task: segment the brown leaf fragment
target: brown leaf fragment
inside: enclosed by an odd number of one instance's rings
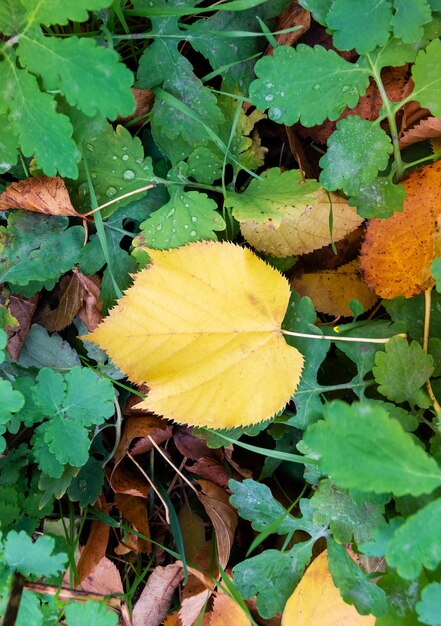
[[[187,465],[185,469],[191,472],[211,481],[224,489],[228,487],[228,481],[231,477],[223,464],[220,460],[210,457],[204,456],[191,465]]]
[[[205,545],[205,524],[201,517],[188,506],[188,504],[184,504],[179,511],[178,516],[182,535],[182,539],[187,559],[194,561],[195,556]]]
[[[196,460],[204,456],[219,456],[218,451],[208,448],[204,440],[192,434],[192,428],[188,428],[183,426],[177,428],[174,433],[173,438],[174,443],[181,454],[186,457],[192,460]]]
[[[170,607],[173,596],[177,587],[184,577],[182,565],[177,563],[162,567],[158,565],[149,576],[147,583],[142,592],[134,608],[132,616],[133,626],[159,626],[164,620]]]
[[[124,593],[123,585],[119,571],[113,562],[106,557],[103,557],[97,564],[95,568],[81,583],[81,588],[85,591],[102,595],[108,595],[116,593]]]
[[[423,120],[405,132],[403,134],[400,139],[400,148],[402,149],[418,142],[433,139],[441,138],[441,117],[429,117]]]
[[[119,493],[117,493],[115,497],[115,504],[124,517],[129,521],[134,530],[140,533],[146,537],[151,538],[147,514],[147,508],[145,499],[140,497]],[[152,549],[150,542],[138,536],[134,535],[138,549],[138,551],[150,554]]]
[[[137,124],[143,124],[145,121],[145,117],[152,109],[154,102],[154,95],[152,91],[148,89],[144,89],[132,88],[132,93],[135,99],[135,111],[130,115],[126,117],[118,117],[118,122],[124,122],[133,121]]]
[[[30,328],[32,321],[39,299],[39,293],[29,298],[19,295],[10,295],[9,308],[11,314],[18,322],[18,326],[8,326],[6,330],[8,338],[7,346],[7,350],[13,361],[18,359]]]
[[[182,626],[182,623],[179,616],[179,611],[175,611],[167,617],[168,618],[164,621],[163,626]]]
[[[200,480],[198,481],[204,493],[199,494],[199,498],[214,527],[216,538],[219,562],[222,568],[225,568],[228,562],[233,542],[238,520],[236,510],[230,505],[227,492],[213,482],[206,480]]]
[[[365,240],[362,246],[360,262],[365,281],[380,297],[390,299],[398,296],[411,297],[429,289],[434,283],[430,270],[431,263],[439,253],[441,246],[439,227],[439,222],[441,211],[441,160],[414,171],[404,180],[406,195],[403,211],[383,220],[373,219],[368,223]]]
[[[58,216],[79,216],[78,212],[72,206],[68,192],[64,182],[60,177],[53,177],[41,176],[25,179],[11,184],[0,196],[0,210],[17,209],[22,209],[34,212]]]
[[[302,27],[292,32],[283,34],[275,35],[276,40],[279,45],[293,46],[296,41],[309,29],[311,22],[311,16],[309,11],[300,6],[296,0],[294,0],[280,15],[278,19],[277,28],[278,31],[287,29],[296,26]],[[265,53],[266,54],[272,55],[274,48],[270,44]]]
[[[292,279],[291,285],[300,295],[310,297],[316,310],[323,313],[336,316],[352,316],[353,314],[348,304],[352,300],[356,299],[361,302],[366,312],[376,303],[377,297],[361,278],[359,265],[359,261],[355,260],[334,270],[319,270],[309,273],[305,273]]]
[[[77,564],[77,571],[80,584],[91,575],[94,573],[98,565],[105,556],[110,533],[110,527],[101,520],[95,520],[91,523],[91,527],[86,544],[82,550],[80,557]],[[95,505],[105,513],[108,514],[107,505],[102,495]]]
[[[245,613],[233,599],[224,593],[218,592],[216,594],[215,592],[212,610],[209,615],[209,626],[230,626],[234,623],[234,626],[251,626],[251,623]]]
[[[58,294],[59,302],[57,307],[46,314],[42,320],[42,325],[50,332],[60,331],[70,325],[77,314],[82,305],[85,292],[84,288],[77,275],[73,274],[62,277],[59,284],[59,292]]]
[[[73,270],[84,290],[82,306],[78,312],[80,318],[91,333],[101,322],[103,318],[102,311],[102,302],[99,297],[101,286],[101,281],[99,277],[95,275],[91,276],[87,276],[83,274],[75,267]]]

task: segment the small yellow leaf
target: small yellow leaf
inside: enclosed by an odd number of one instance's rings
[[[365,310],[369,310],[377,300],[375,293],[371,290],[361,278],[358,260],[355,260],[336,269],[330,270],[322,270],[305,273],[294,278],[291,282],[292,287],[302,296],[310,296],[316,310],[323,313],[336,316],[349,316],[353,314],[347,303],[356,298],[363,306]]]
[[[226,428],[257,423],[270,417],[286,405],[298,385],[303,363],[303,355],[286,343],[281,332],[281,326],[288,304],[290,291],[288,282],[278,271],[266,264],[249,250],[230,243],[199,242],[181,248],[164,251],[148,250],[153,264],[135,276],[135,282],[101,325],[87,338],[106,350],[116,365],[135,383],[149,385],[149,396],[137,406],[179,422],[216,428]]]
[[[300,582],[286,604],[282,618],[282,626],[331,626],[374,626],[377,619],[373,616],[361,616],[354,607],[345,603],[342,598],[338,589],[334,584],[331,574],[328,568],[327,551],[326,549],[309,566]]]
[[[322,247],[341,240],[354,230],[363,222],[363,218],[359,217],[354,208],[349,207],[347,200],[334,193],[328,193],[322,188],[310,194],[310,203],[283,207],[279,225],[272,222],[261,223],[251,220],[241,222],[241,231],[246,240],[255,248],[267,254],[279,257],[284,257],[309,253]],[[332,233],[330,229],[330,218],[331,202],[333,219]]]

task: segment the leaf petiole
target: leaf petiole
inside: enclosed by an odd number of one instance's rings
[[[304,333],[289,331],[282,329],[282,334],[296,337],[316,339],[323,340],[340,341],[357,342],[369,343],[384,344],[388,342],[393,337],[381,338],[369,338],[349,337],[345,337],[325,335],[320,335]],[[403,332],[393,336],[407,337]]]

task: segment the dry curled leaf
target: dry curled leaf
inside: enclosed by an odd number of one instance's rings
[[[304,575],[286,604],[282,619],[282,626],[341,626],[374,626],[376,618],[372,616],[361,616],[352,605],[345,604],[338,589],[335,585],[328,567],[327,550],[324,550],[312,563],[307,569]]]
[[[441,136],[441,117],[428,117],[417,124],[405,132],[403,134],[400,139],[400,148],[402,149],[418,142],[435,139],[439,139]]]
[[[57,177],[40,176],[26,179],[12,183],[0,196],[0,210],[17,209],[22,209],[34,212],[58,216],[71,216],[78,217],[79,215],[72,205],[70,199],[67,189],[64,182],[61,178]]]
[[[303,356],[283,339],[281,326],[288,304],[290,292],[287,280],[276,270],[267,265],[249,250],[232,244],[206,241],[167,251],[149,250],[153,264],[135,276],[134,284],[126,293],[102,324],[87,338],[106,350],[116,365],[133,381],[139,384],[146,383],[150,389],[147,397],[139,406],[177,422],[223,428],[256,423],[272,416],[288,402],[298,385],[303,364]]]
[[[406,193],[403,211],[383,220],[372,219],[367,226],[365,240],[362,246],[360,263],[365,281],[380,297],[390,299],[398,296],[411,297],[429,289],[434,283],[430,270],[430,266],[435,257],[439,255],[440,245],[439,219],[441,212],[441,161],[412,172],[403,183]]]
[[[177,587],[184,577],[182,564],[178,563],[174,563],[163,567],[157,566],[149,576],[146,584],[134,608],[132,616],[133,626],[159,626],[164,620],[170,607],[173,596]]]
[[[353,314],[347,303],[356,298],[363,306],[366,312],[375,304],[377,298],[375,294],[360,277],[359,261],[355,260],[334,270],[321,270],[305,273],[292,279],[291,286],[302,296],[307,296],[311,298],[317,311],[334,316],[349,316]]]
[[[7,351],[13,360],[17,360],[20,354],[31,326],[32,320],[41,294],[37,294],[29,298],[18,295],[10,295],[9,310],[11,315],[16,319],[17,323],[14,322],[14,326],[7,326],[6,331],[8,336]]]

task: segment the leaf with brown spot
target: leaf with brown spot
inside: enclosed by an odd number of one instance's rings
[[[134,530],[150,539],[150,530],[148,521],[146,499],[121,493],[117,493],[115,497],[115,504],[124,517],[129,521]],[[150,554],[152,550],[151,543],[145,539],[134,535],[138,551]]]
[[[231,477],[222,462],[218,459],[210,457],[204,456],[191,465],[186,466],[186,470],[198,475],[213,482],[222,488],[227,488],[228,482]]]
[[[57,216],[72,216],[77,217],[80,215],[73,207],[65,184],[61,178],[55,177],[40,176],[26,179],[12,183],[0,196],[0,210],[16,209],[20,209]]]
[[[211,481],[203,480],[198,481],[204,493],[199,494],[199,498],[214,527],[216,538],[219,562],[222,568],[225,568],[228,562],[233,542],[238,520],[236,510],[230,505],[228,495],[226,491]]]
[[[157,566],[149,576],[146,584],[134,608],[132,616],[133,626],[159,626],[166,617],[174,594],[177,587],[184,577],[182,564],[178,563],[174,563],[163,567]]]
[[[441,212],[441,161],[412,172],[405,180],[404,185],[406,193],[403,211],[383,220],[372,219],[367,226],[365,240],[362,246],[360,263],[365,281],[380,297],[389,299],[401,296],[409,298],[431,288],[434,283],[430,270],[431,263],[439,254],[441,242],[438,223]]]
[[[316,311],[335,316],[353,316],[352,312],[348,305],[351,300],[357,299],[363,306],[365,311],[369,310],[377,301],[377,297],[361,278],[360,273],[359,262],[355,260],[334,270],[318,270],[314,272],[305,273],[292,279],[290,284],[300,295],[310,297],[314,304]]]

